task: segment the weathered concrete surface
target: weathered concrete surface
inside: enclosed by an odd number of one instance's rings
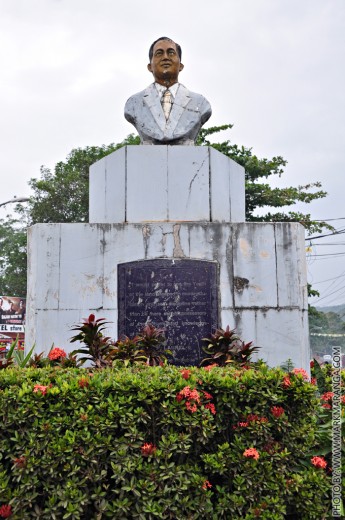
[[[211,147],[156,145],[158,146],[126,146],[109,155],[92,165],[90,169],[90,223],[112,223],[155,221],[233,222],[243,222],[245,218],[245,189],[244,168]]]
[[[29,281],[28,285],[26,343],[29,347],[36,341],[36,351],[48,351],[53,343],[68,350],[76,347],[68,343],[71,336],[70,327],[92,312],[112,322],[107,332],[111,336],[117,339],[117,264],[142,259],[165,258],[185,258],[217,261],[219,265],[219,296],[222,325],[236,326],[238,332],[245,341],[252,341],[261,348],[258,355],[274,367],[291,357],[296,366],[307,369],[309,364],[309,350],[307,308],[307,285],[304,246],[304,228],[298,224],[288,223],[236,223],[228,224],[214,223],[149,222],[140,224],[38,224],[29,229]]]

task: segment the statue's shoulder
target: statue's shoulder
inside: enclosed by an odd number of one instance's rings
[[[180,87],[179,87],[184,95],[186,95],[194,100],[199,103],[206,102],[204,103],[209,103],[206,98],[202,95],[198,93],[194,92],[190,90],[182,84],[180,84]]]
[[[143,90],[139,92],[134,94],[128,98],[127,103],[131,101],[131,100],[134,101],[139,100],[148,95],[154,90],[155,90],[154,84],[152,84]]]

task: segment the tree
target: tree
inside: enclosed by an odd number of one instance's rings
[[[281,208],[285,206],[290,206],[298,202],[310,203],[314,200],[325,197],[327,193],[321,189],[321,183],[317,182],[303,186],[280,188],[272,188],[262,180],[275,175],[281,176],[287,163],[280,155],[271,159],[260,159],[252,153],[252,149],[232,144],[229,140],[219,143],[212,143],[206,138],[222,130],[231,129],[233,125],[228,124],[222,126],[202,129],[199,135],[198,144],[211,146],[240,164],[245,168],[246,192],[246,221],[276,222],[300,222],[311,233],[320,232],[323,228],[334,229],[326,223],[313,221],[310,215],[298,212],[269,212],[262,216],[254,215],[255,210],[262,208]]]
[[[67,157],[66,161],[57,163],[53,172],[44,166],[41,167],[41,179],[30,179],[29,184],[34,193],[26,209],[30,224],[52,222],[56,223],[71,222],[88,222],[89,190],[89,167],[98,160],[120,148],[128,144],[138,144],[140,139],[130,135],[123,142],[116,144],[104,145],[100,147],[95,146],[83,148],[73,149]]]
[[[310,233],[319,232],[324,228],[333,229],[327,223],[313,221],[310,215],[297,212],[271,212],[270,208],[282,208],[300,202],[310,203],[314,200],[325,197],[327,193],[318,188],[322,186],[317,182],[304,186],[281,188],[272,188],[264,180],[275,175],[282,176],[286,162],[280,155],[269,159],[260,159],[253,154],[251,148],[239,147],[228,140],[218,143],[210,142],[209,137],[221,131],[231,129],[232,125],[228,124],[201,130],[197,144],[203,146],[211,146],[240,164],[245,168],[246,190],[246,220],[251,221],[263,221],[267,222],[282,221],[292,221],[302,223]],[[73,149],[65,160],[56,164],[54,171],[42,166],[40,179],[32,179],[28,182],[34,193],[25,209],[18,206],[16,210],[27,218],[28,224],[55,222],[88,222],[88,201],[89,169],[90,165],[112,152],[126,145],[138,145],[140,141],[138,136],[131,134],[122,143]],[[8,256],[2,260],[8,271],[1,271],[8,281],[4,282],[12,294],[16,294],[16,285],[11,285],[13,277],[9,277],[9,270],[15,267],[15,260]],[[269,208],[268,212],[261,216],[255,215],[255,211],[261,208]],[[23,270],[22,277],[26,271],[24,263],[20,263]]]
[[[20,221],[9,217],[5,220],[0,220],[0,248],[1,252],[0,261],[0,295],[19,296],[26,297],[26,272],[27,266],[26,243],[26,226]]]

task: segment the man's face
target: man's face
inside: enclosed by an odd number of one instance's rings
[[[179,58],[175,42],[168,40],[160,40],[155,45],[153,49],[153,55],[151,61],[148,65],[148,70],[153,74],[155,81],[168,87],[169,86],[177,82],[179,73],[184,67]]]

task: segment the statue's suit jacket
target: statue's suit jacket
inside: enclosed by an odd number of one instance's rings
[[[208,101],[201,95],[196,93],[190,92],[187,88],[180,84],[173,102],[170,114],[168,120],[166,121],[161,104],[160,97],[154,83],[143,91],[131,96],[126,103],[125,108],[125,118],[134,125],[140,136],[142,144],[187,144],[194,145],[201,127],[211,116],[211,107]]]

